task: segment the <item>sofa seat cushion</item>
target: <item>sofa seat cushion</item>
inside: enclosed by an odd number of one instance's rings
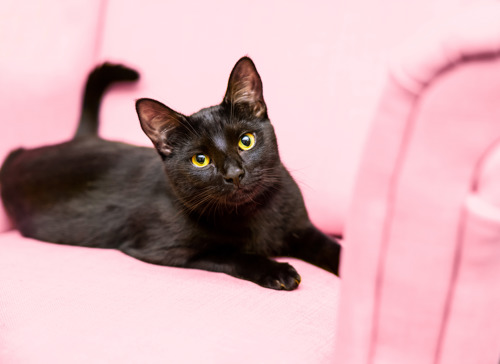
[[[0,234],[0,355],[3,363],[54,362],[80,363],[105,362],[246,363],[327,363],[333,356],[336,315],[340,281],[336,276],[302,261],[287,259],[302,275],[302,284],[295,292],[274,291],[218,273],[150,265],[131,258],[117,251],[57,245],[24,238],[15,231]]]

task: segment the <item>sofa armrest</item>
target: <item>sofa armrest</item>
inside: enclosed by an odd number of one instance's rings
[[[500,138],[500,22],[500,3],[493,3],[468,9],[443,25],[428,28],[425,35],[408,43],[408,49],[398,54],[392,62],[386,87],[364,153],[345,234],[344,254],[341,270],[343,289],[339,315],[337,363],[456,363],[458,358],[469,358],[465,362],[497,362],[500,356],[500,316],[482,308],[500,304],[500,296],[496,293],[482,294],[492,279],[482,280],[485,272],[481,267],[483,263],[491,270],[487,272],[499,282],[500,266],[497,254],[498,247],[491,244],[491,254],[478,254],[476,264],[468,264],[469,253],[485,239],[469,222],[467,202],[475,187],[474,182],[483,159]],[[468,298],[463,287],[474,288],[474,299]],[[489,327],[478,327],[486,318],[491,321]],[[463,345],[464,338],[468,338],[468,345]]]
[[[462,223],[458,241],[459,247],[451,289],[449,306],[446,312],[446,325],[443,329],[441,353],[442,363],[496,363],[500,357],[500,312],[498,308],[500,301],[500,290],[496,289],[500,280],[500,190],[500,149],[498,141],[481,159],[474,174],[472,188],[466,199],[462,215]]]

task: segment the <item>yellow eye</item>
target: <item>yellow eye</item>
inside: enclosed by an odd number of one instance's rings
[[[255,143],[255,137],[254,135],[250,133],[245,133],[240,139],[238,145],[240,149],[244,150],[248,150],[254,147]]]
[[[207,156],[203,154],[195,154],[191,159],[192,162],[194,166],[199,167],[203,167],[207,166],[210,162],[210,158]]]

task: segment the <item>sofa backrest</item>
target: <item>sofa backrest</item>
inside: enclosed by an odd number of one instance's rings
[[[140,129],[134,109],[134,100],[141,97],[157,98],[179,112],[190,114],[204,107],[218,103],[223,97],[231,69],[241,56],[248,55],[253,58],[263,79],[265,99],[278,136],[282,159],[299,183],[312,219],[319,227],[328,232],[341,233],[351,197],[351,192],[368,126],[380,92],[387,53],[439,9],[434,0],[411,2],[386,0],[382,3],[371,3],[363,0],[343,1],[267,1],[237,2],[229,0],[203,1],[111,0],[73,1],[51,0],[43,3],[37,0],[9,1],[2,7],[1,20],[6,29],[0,33],[0,108],[9,121],[3,121],[1,132],[0,159],[12,148],[52,143],[67,139],[75,128],[80,103],[79,99],[87,71],[96,63],[106,60],[125,63],[138,68],[143,76],[138,86],[116,87],[106,96],[103,109],[101,134],[106,137],[144,145],[151,145]],[[447,6],[460,0],[446,0]],[[0,212],[0,221],[6,221],[4,214]]]

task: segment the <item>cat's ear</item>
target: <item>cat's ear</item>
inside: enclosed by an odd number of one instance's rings
[[[267,117],[267,108],[263,96],[263,91],[262,82],[260,77],[252,60],[248,57],[243,57],[237,62],[232,71],[228,83],[228,87],[223,102],[242,107],[257,117]]]
[[[176,128],[185,123],[185,116],[176,112],[163,104],[155,100],[143,98],[136,101],[136,110],[140,121],[141,127],[145,134],[149,137],[160,154],[167,156],[172,152],[171,147],[168,143],[169,134]]]

